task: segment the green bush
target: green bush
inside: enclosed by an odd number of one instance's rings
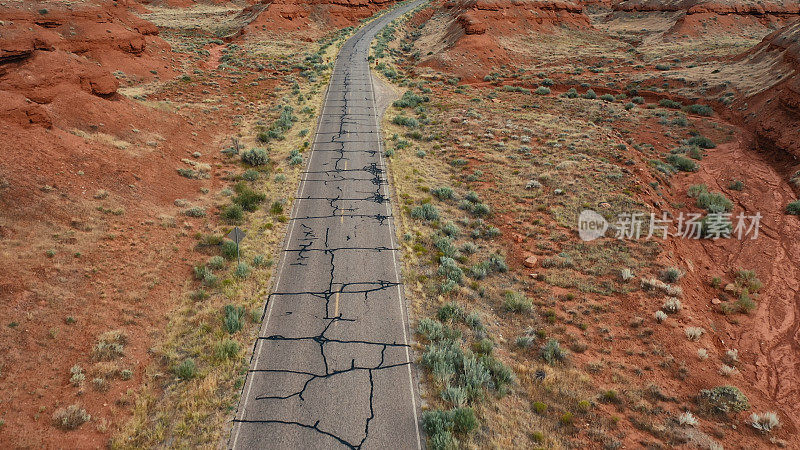
[[[716,147],[716,144],[710,139],[706,137],[702,136],[693,136],[686,142],[690,145],[695,145],[701,148],[706,149],[712,149]]]
[[[520,293],[513,291],[509,291],[504,294],[505,299],[503,304],[506,311],[518,313],[528,312],[532,311],[533,307],[532,301],[526,296]]]
[[[613,95],[609,94],[605,94],[601,96],[600,95],[600,99],[607,102],[613,102],[615,101],[615,97]]]
[[[216,270],[220,270],[224,268],[225,266],[225,259],[220,256],[214,256],[209,259],[207,264],[211,269]]]
[[[698,167],[697,163],[693,160],[684,156],[677,154],[671,154],[666,157],[667,162],[673,166],[680,171],[691,172],[697,171]]]
[[[584,99],[597,99],[597,96],[595,92],[591,89],[590,89],[586,91],[586,92],[583,96]]]
[[[437,316],[441,322],[445,322],[451,320],[458,321],[464,318],[465,312],[461,306],[454,302],[449,302],[442,306],[438,311]]]
[[[393,102],[393,106],[399,108],[404,108],[409,107],[416,108],[419,104],[430,101],[427,96],[421,96],[411,91],[406,91],[400,99]]]
[[[738,180],[733,180],[729,183],[728,187],[729,189],[737,191],[741,191],[744,189],[745,185],[746,184],[742,181]]]
[[[224,239],[221,244],[221,250],[222,256],[226,259],[231,260],[237,258],[237,245],[233,240]]]
[[[438,220],[439,218],[439,212],[437,208],[433,205],[429,203],[426,203],[421,205],[414,208],[411,212],[411,217],[416,219],[420,219],[429,221]]]
[[[231,359],[235,357],[239,354],[240,348],[239,344],[235,341],[230,339],[226,339],[216,344],[215,351],[217,358],[222,360]]]
[[[579,97],[579,95],[576,89],[575,88],[571,88],[563,94],[563,96],[570,99]]]
[[[234,189],[237,194],[232,200],[235,203],[239,205],[245,210],[251,212],[256,211],[260,203],[266,199],[265,195],[254,190],[244,182],[241,182],[236,185]]]
[[[698,104],[694,104],[686,107],[685,110],[690,113],[699,115],[704,116],[710,116],[713,114],[713,110],[710,106]]]
[[[242,179],[249,181],[255,181],[259,178],[259,174],[260,175],[258,171],[253,169],[247,169],[241,176]]]
[[[241,158],[243,162],[252,166],[259,166],[268,164],[270,160],[269,156],[266,150],[261,148],[253,148],[242,153]]]
[[[668,99],[663,99],[659,101],[659,106],[668,108],[679,109],[683,106],[680,102],[678,102]]]
[[[190,380],[196,376],[197,372],[196,364],[192,358],[186,358],[182,363],[177,366],[174,370],[175,375],[184,380]]]
[[[447,279],[459,284],[461,283],[463,276],[463,271],[457,264],[453,258],[442,256],[440,259],[440,265],[438,271],[439,275],[444,277]]]
[[[415,128],[419,126],[419,123],[417,119],[401,115],[399,115],[394,117],[392,121],[394,124],[403,126],[411,128]]]
[[[237,265],[234,275],[239,278],[247,278],[250,274],[252,270],[250,266],[246,262],[242,262]]]
[[[241,223],[244,217],[244,211],[241,205],[234,203],[224,208],[221,213],[221,217],[228,223],[237,224]]]
[[[786,210],[785,210],[787,214],[794,215],[800,215],[800,200],[796,200],[796,201],[791,202],[787,205]]]
[[[554,339],[550,339],[542,346],[540,350],[540,354],[541,358],[549,364],[552,365],[558,362],[565,360],[567,356],[567,352],[561,348],[559,342]]]
[[[728,385],[726,386],[719,386],[712,389],[704,390],[700,391],[699,400],[700,404],[713,412],[720,414],[726,414],[730,412],[740,412],[749,409],[750,405],[746,396],[737,388],[733,386]]]
[[[239,331],[243,328],[244,324],[245,309],[246,308],[229,304],[224,306],[223,311],[223,327],[229,334],[233,334]]]
[[[547,95],[551,93],[551,89],[545,86],[539,86],[535,91],[536,94],[539,95]]]
[[[701,208],[705,209],[709,212],[716,213],[730,212],[733,208],[733,203],[723,194],[719,192],[709,192],[706,185],[702,184],[700,185],[694,185],[689,187],[688,195],[696,199],[696,205]]]

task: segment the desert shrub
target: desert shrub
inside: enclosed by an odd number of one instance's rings
[[[220,270],[224,268],[225,266],[225,259],[220,256],[213,256],[208,260],[207,265],[210,268],[214,270]]]
[[[730,412],[740,412],[749,409],[750,405],[746,396],[737,388],[733,386],[728,385],[724,386],[719,386],[712,389],[701,390],[698,400],[701,405],[712,412],[720,414],[726,414]]]
[[[585,99],[597,99],[597,97],[596,93],[592,89],[588,89],[584,95],[582,97]]]
[[[235,341],[230,339],[225,339],[217,344],[215,347],[215,353],[217,358],[222,360],[231,359],[235,357],[239,354],[240,348],[239,344]]]
[[[645,102],[644,98],[640,96],[636,96],[631,99],[631,101],[632,103],[637,104],[644,104]]]
[[[532,407],[533,409],[536,413],[541,415],[545,413],[548,408],[546,404],[542,402],[538,401],[536,401],[532,403]]]
[[[551,365],[565,360],[567,356],[567,352],[561,348],[559,342],[554,339],[549,339],[540,349],[540,357],[546,362]]]
[[[662,281],[669,283],[674,283],[678,281],[683,275],[680,269],[673,267],[668,267],[661,272],[661,277]]]
[[[800,200],[795,200],[797,201],[790,202],[787,206],[785,210],[786,213],[792,215],[800,215]]]
[[[53,422],[55,426],[63,430],[74,430],[84,423],[90,420],[91,416],[78,404],[74,404],[64,408],[60,408],[55,411],[53,415]]]
[[[656,321],[659,323],[661,323],[665,320],[667,319],[667,315],[664,311],[660,310],[659,310],[657,311],[656,311],[654,316]]]
[[[241,205],[234,203],[229,205],[222,210],[221,215],[222,219],[229,223],[236,224],[241,223],[244,217],[244,211]]]
[[[700,337],[704,334],[705,330],[701,327],[686,327],[685,330],[685,334],[688,339],[692,341],[696,341],[700,339]]]
[[[683,426],[696,426],[698,422],[697,418],[690,412],[686,411],[678,415],[678,423]]]
[[[674,297],[669,297],[664,301],[664,305],[661,308],[664,312],[674,314],[681,310],[682,306],[681,301]]]
[[[454,198],[454,192],[452,188],[446,186],[442,186],[431,190],[431,194],[441,200],[448,200]]]
[[[547,95],[551,93],[551,89],[545,86],[539,86],[535,91],[536,94],[539,95]]]
[[[716,147],[716,144],[710,139],[706,137],[702,136],[694,136],[687,141],[687,145],[695,145],[701,148],[706,149],[712,149]]]
[[[428,318],[424,318],[419,321],[416,330],[417,332],[426,338],[431,341],[438,341],[444,337],[444,330],[443,325],[439,322],[435,320]]]
[[[575,88],[571,88],[563,94],[564,97],[569,98],[576,98],[580,96]]]
[[[204,208],[197,206],[188,209],[184,211],[184,214],[189,217],[199,218],[200,217],[204,217],[206,216],[206,212]]]
[[[250,274],[252,270],[252,269],[248,263],[244,262],[240,262],[237,266],[234,272],[234,275],[239,278],[247,278]]]
[[[457,264],[453,258],[442,256],[440,259],[440,265],[438,270],[438,274],[455,283],[460,284],[462,280],[463,276],[463,271]]]
[[[121,330],[114,330],[103,333],[99,336],[98,341],[93,350],[92,355],[94,359],[102,361],[109,361],[117,358],[123,356],[124,346],[127,342],[127,334]]]
[[[175,367],[174,371],[175,375],[181,379],[185,380],[189,380],[195,377],[197,373],[197,370],[195,362],[192,358],[187,358]]]
[[[490,214],[491,210],[489,206],[483,203],[477,203],[473,204],[470,210],[474,215],[479,216],[485,216]]]
[[[290,165],[297,165],[302,164],[303,160],[302,154],[301,154],[299,150],[295,149],[293,149],[290,153],[287,159],[289,160]]]
[[[733,209],[733,203],[723,194],[719,192],[709,192],[706,185],[703,184],[699,185],[693,185],[689,187],[687,194],[696,199],[696,205],[701,208],[713,213],[719,213],[728,212]]]
[[[406,91],[401,98],[393,102],[393,106],[399,108],[403,108],[410,107],[415,108],[420,104],[424,102],[428,102],[429,98],[426,96],[421,96],[417,94],[412,91]]]
[[[494,343],[491,339],[485,338],[474,343],[474,351],[479,354],[490,355],[494,348]]]
[[[268,164],[270,160],[269,156],[266,150],[262,148],[253,148],[248,150],[241,154],[241,158],[243,162],[252,166],[259,166]]]
[[[397,125],[399,125],[411,128],[415,128],[419,126],[418,120],[414,118],[401,115],[398,115],[393,118],[392,122]]]
[[[673,166],[680,171],[691,172],[697,171],[698,167],[697,163],[693,160],[684,156],[677,154],[671,154],[666,157],[667,162]]]
[[[246,308],[229,304],[224,306],[223,311],[223,327],[229,334],[233,334],[239,331],[243,328],[244,324],[245,309]]]
[[[671,66],[667,64],[662,64],[660,63],[655,65],[656,70],[665,71],[670,70],[671,68]]]
[[[777,414],[774,412],[764,412],[759,414],[755,413],[751,414],[748,420],[751,426],[762,433],[768,433],[780,426],[780,421]]]
[[[704,116],[710,116],[713,114],[713,110],[710,106],[698,104],[693,104],[686,107],[685,110],[690,113],[699,115]]]
[[[615,97],[613,95],[609,94],[604,94],[600,96],[600,99],[607,102],[613,102],[615,101]]]
[[[429,203],[425,203],[421,205],[414,208],[411,212],[411,217],[413,218],[431,221],[439,219],[439,212],[437,208],[433,205]]]
[[[259,173],[257,170],[251,169],[247,169],[241,176],[242,179],[249,181],[256,181],[259,177]]]
[[[454,238],[459,236],[461,232],[460,228],[452,222],[448,222],[444,225],[443,225],[441,229],[444,234],[450,237]]]
[[[667,108],[680,109],[683,105],[679,102],[674,101],[669,99],[663,99],[659,101],[659,106],[661,106]]]
[[[230,260],[237,258],[237,244],[233,241],[228,239],[224,239],[221,244],[221,254],[225,259]]]
[[[728,187],[729,189],[737,191],[741,191],[745,188],[745,184],[743,181],[739,180],[733,180],[729,183]]]
[[[453,321],[458,321],[464,318],[465,312],[463,308],[455,302],[449,302],[439,308],[437,315],[440,321],[444,322],[452,320]]]
[[[236,185],[234,189],[237,194],[233,199],[233,202],[241,206],[244,210],[252,212],[257,210],[260,203],[261,203],[267,198],[264,194],[257,192],[245,183],[241,182]]]
[[[513,291],[507,291],[504,296],[504,301],[503,305],[505,310],[510,312],[519,313],[528,312],[532,311],[533,307],[532,301],[526,295]]]

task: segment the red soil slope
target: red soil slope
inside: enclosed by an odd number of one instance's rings
[[[214,144],[214,131],[181,116],[149,107],[118,94],[118,80],[112,73],[124,72],[128,80],[150,80],[173,76],[169,46],[158,37],[156,27],[130,14],[121,2],[94,4],[35,3],[7,2],[0,9],[0,140],[3,144],[0,165],[0,338],[0,389],[5,403],[0,414],[0,447],[54,447],[97,448],[107,443],[106,429],[126,418],[130,409],[113,401],[142,382],[142,369],[149,361],[154,329],[163,329],[166,311],[173,306],[172,296],[186,277],[175,276],[176,270],[188,274],[188,265],[179,263],[190,256],[192,239],[187,231],[201,224],[203,219],[176,218],[175,198],[196,199],[199,186],[212,187],[212,180],[188,180],[175,173],[181,159],[196,151],[206,154]],[[91,388],[90,381],[104,370],[90,358],[99,333],[123,327],[129,338],[119,367],[133,369],[132,380],[115,380],[107,392]],[[55,409],[76,403],[86,406],[94,420],[79,433],[58,431],[50,421]],[[86,388],[78,389],[69,384],[71,366],[79,363],[86,372]]]
[[[800,4],[794,1],[783,0],[760,1],[756,0],[624,0],[613,5],[614,11],[637,12],[671,12],[682,13],[666,35],[683,35],[694,36],[715,31],[732,30],[755,26],[767,26],[773,28],[778,28],[796,19],[800,13]]]

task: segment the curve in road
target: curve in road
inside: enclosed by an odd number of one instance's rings
[[[229,442],[231,448],[421,448],[414,378],[412,374],[406,310],[396,258],[393,221],[379,129],[378,113],[368,58],[370,44],[382,27],[419,5],[420,1],[398,7],[363,27],[342,46],[335,64],[306,170],[303,175],[273,293],[269,297]]]

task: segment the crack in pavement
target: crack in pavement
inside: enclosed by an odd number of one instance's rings
[[[256,340],[231,436],[231,448],[289,447],[294,448],[364,447],[421,448],[420,436],[400,277],[396,267],[394,236],[386,170],[382,158],[377,110],[367,56],[372,39],[389,21],[416,6],[414,2],[366,25],[340,48],[305,170],[301,174],[301,183],[291,215],[286,245],[281,255],[275,287],[266,298],[260,333]]]

